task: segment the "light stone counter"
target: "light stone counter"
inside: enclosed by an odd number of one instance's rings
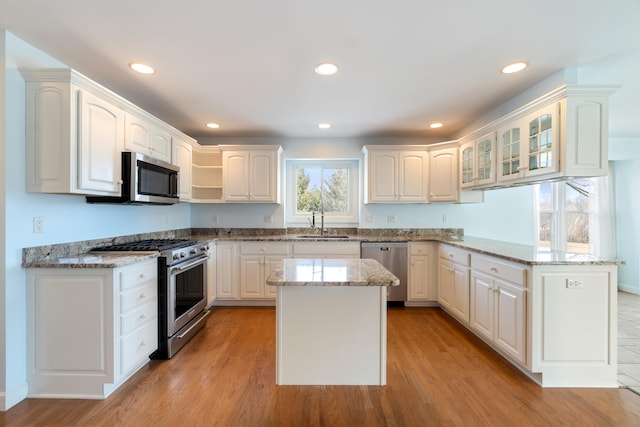
[[[281,385],[386,385],[386,332],[387,294],[389,287],[399,284],[398,279],[374,260],[285,259],[266,280],[267,284],[277,287],[276,314],[276,384]]]
[[[285,259],[279,268],[275,268],[267,280],[267,285],[278,286],[399,286],[399,279],[383,267],[376,261],[372,259]]]

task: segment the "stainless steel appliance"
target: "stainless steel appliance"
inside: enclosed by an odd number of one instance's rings
[[[204,326],[206,316],[210,313],[206,310],[207,298],[207,276],[208,244],[192,240],[170,239],[164,240],[152,239],[97,248],[93,252],[112,251],[126,252],[145,251],[159,251],[158,264],[158,350],[152,354],[150,358],[161,359],[167,359],[172,357]]]
[[[179,189],[179,167],[163,161],[139,153],[124,151],[122,155],[122,170],[121,174],[122,182],[121,195],[117,197],[107,196],[87,196],[86,201],[90,203],[135,204],[158,204],[165,205],[177,203],[179,199],[178,193]]]
[[[389,288],[388,301],[393,305],[403,305],[407,298],[407,242],[363,242],[361,245],[361,258],[369,258],[377,261],[394,275],[400,279],[400,286]]]

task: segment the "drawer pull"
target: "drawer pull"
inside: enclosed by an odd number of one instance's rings
[[[491,267],[490,270],[492,272],[497,273],[498,271],[499,270],[495,267]]]
[[[141,341],[139,347],[141,348],[146,347],[146,343],[145,341]]]
[[[142,320],[146,319],[146,316],[143,312],[139,317],[140,320]]]
[[[454,255],[453,254],[449,254],[448,257],[452,259],[454,258]]]
[[[144,299],[146,298],[146,294],[142,293],[141,295],[140,293],[139,299]]]
[[[140,278],[144,278],[146,277],[146,273],[144,272],[142,272],[139,276]]]

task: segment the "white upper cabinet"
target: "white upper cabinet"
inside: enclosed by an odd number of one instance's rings
[[[458,199],[458,182],[457,178],[458,172],[458,146],[431,151],[431,163],[429,184],[430,186],[429,197],[431,202],[456,202]]]
[[[495,159],[496,153],[496,132],[492,132],[472,141],[463,144],[460,148],[460,164],[459,168],[460,176],[460,188],[472,188],[494,183],[496,179],[495,167],[496,163]]]
[[[280,203],[280,155],[282,150],[281,146],[222,146],[223,188],[223,198],[225,202]]]
[[[172,143],[172,156],[173,164],[177,165],[180,169],[179,176],[179,197],[180,201],[190,201],[192,197],[192,168],[193,146],[189,141],[173,138]]]
[[[152,116],[118,95],[71,69],[22,69],[21,73],[26,83],[26,187],[28,192],[113,196],[119,196],[121,192],[121,152],[125,150],[140,152],[161,160],[172,162],[172,138],[178,137],[188,139],[187,136]]]
[[[608,97],[614,92],[614,88],[609,86],[563,86],[501,119],[497,128],[497,185],[521,184],[566,177],[601,176],[608,174]]]
[[[125,125],[125,148],[130,151],[138,152],[147,155],[156,159],[171,163],[172,145],[172,138],[170,133],[164,127],[166,126],[150,118],[144,117],[140,114],[136,115],[127,113]]]
[[[429,154],[423,146],[421,151],[416,147],[364,146],[363,151],[365,158],[365,203],[428,203],[428,182]]]
[[[121,178],[121,152],[124,147],[124,112],[109,97],[104,96],[84,77],[68,69],[21,70],[26,82],[26,153],[27,191],[33,192],[116,196],[120,194]]]

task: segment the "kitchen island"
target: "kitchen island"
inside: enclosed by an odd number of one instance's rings
[[[386,385],[386,315],[388,286],[399,286],[399,280],[376,261],[369,259],[285,259],[266,280],[268,285],[277,287],[276,312],[276,384],[281,385]]]

